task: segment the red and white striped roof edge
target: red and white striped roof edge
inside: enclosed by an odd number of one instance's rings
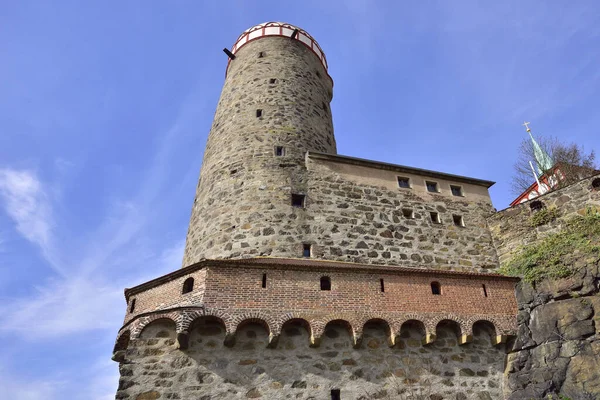
[[[312,50],[319,59],[327,72],[328,66],[325,54],[315,39],[303,29],[287,23],[279,22],[267,22],[252,27],[244,31],[238,38],[230,51],[234,54],[242,47],[251,41],[267,36],[281,36],[290,38],[295,29],[299,30],[295,40],[299,40],[299,41]]]

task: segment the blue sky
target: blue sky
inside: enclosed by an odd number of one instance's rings
[[[339,153],[497,181],[491,192],[495,206],[501,210],[512,200],[509,184],[518,143],[524,137],[523,120],[531,121],[534,133],[556,136],[600,151],[600,8],[595,1],[416,2],[350,1],[259,2],[237,1],[4,1],[0,10],[0,296],[0,392],[9,399],[113,399],[118,379],[117,363],[110,361],[113,342],[126,308],[122,290],[180,267],[187,225],[205,143],[224,77],[226,58],[221,48],[231,46],[241,31],[258,23],[274,20],[286,21],[304,28],[316,38],[327,55],[335,85],[332,109]]]

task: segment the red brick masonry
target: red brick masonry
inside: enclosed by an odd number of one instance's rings
[[[493,323],[498,336],[515,334],[517,308],[514,287],[518,279],[498,275],[371,265],[300,259],[255,258],[231,260],[206,260],[124,291],[129,306],[124,325],[119,333],[135,338],[149,322],[161,318],[169,318],[176,322],[178,333],[187,332],[192,322],[199,317],[210,316],[223,320],[228,336],[233,337],[239,325],[249,320],[262,322],[275,342],[283,324],[292,319],[304,319],[310,329],[312,343],[317,345],[327,323],[334,320],[346,321],[356,343],[360,341],[364,324],[373,319],[385,321],[390,329],[390,339],[392,344],[406,321],[418,321],[422,323],[427,342],[434,340],[436,325],[442,321],[454,321],[467,342],[472,332],[472,325],[477,321],[484,320]],[[182,294],[183,282],[191,276],[195,280],[192,292]],[[329,277],[332,290],[321,290],[320,283],[321,277]],[[431,285],[436,281],[442,290],[440,295],[433,295]],[[135,298],[135,309],[130,313],[130,305]],[[266,288],[261,287],[266,273]],[[383,278],[384,292],[380,285]]]

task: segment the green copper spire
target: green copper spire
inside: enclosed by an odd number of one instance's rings
[[[531,133],[531,129],[527,126],[531,123],[525,122],[523,125],[525,126],[527,131],[529,134],[532,141],[537,167],[540,176],[546,171],[552,168],[554,164],[554,162],[551,157],[536,141]]]

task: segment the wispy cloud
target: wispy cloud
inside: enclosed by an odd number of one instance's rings
[[[6,213],[12,218],[19,233],[26,239],[39,247],[44,257],[54,269],[62,275],[65,273],[64,268],[58,258],[52,243],[53,215],[48,197],[34,171],[5,168],[0,170],[0,196],[3,200]]]

